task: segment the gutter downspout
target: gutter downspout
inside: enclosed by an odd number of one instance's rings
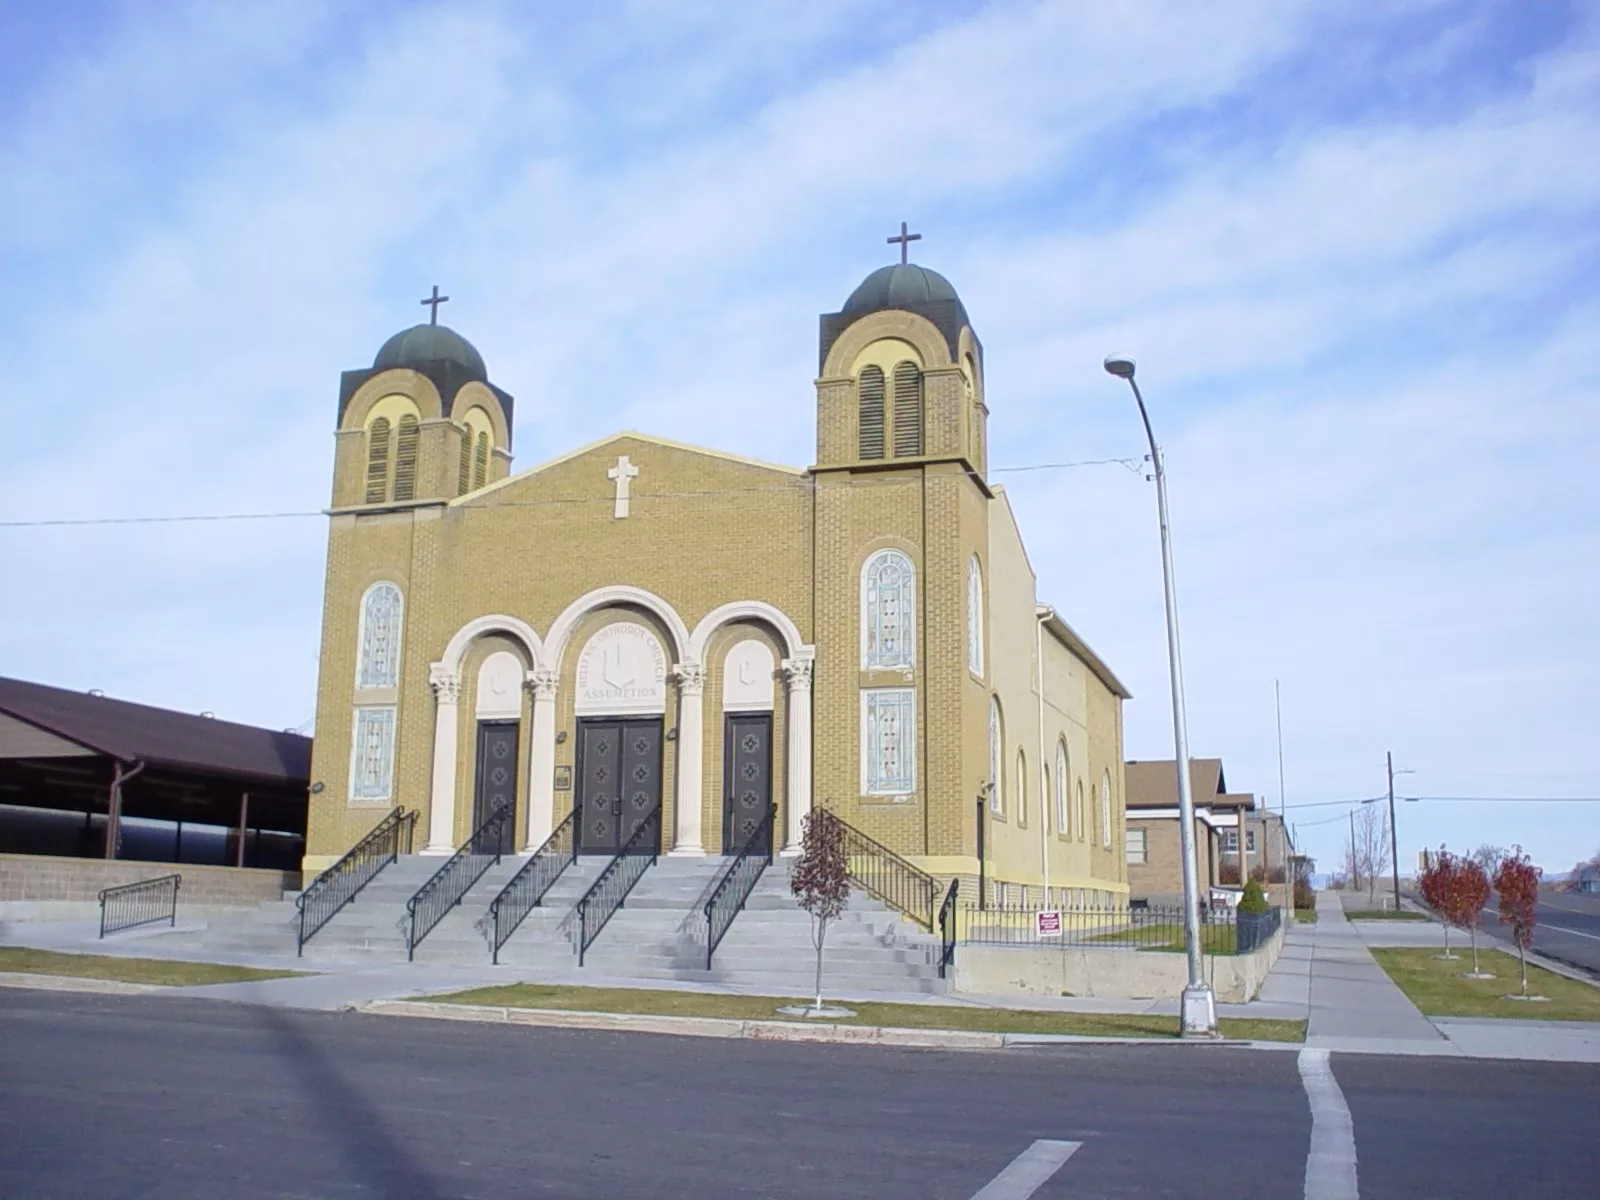
[[[104,858],[110,860],[116,859],[119,842],[122,800],[122,787],[146,769],[147,763],[135,759],[131,770],[125,771],[122,760],[114,760],[114,774],[108,797],[108,817]]]
[[[1053,908],[1051,901],[1049,844],[1051,836],[1049,802],[1045,785],[1045,731],[1044,666],[1042,654],[1042,631],[1044,623],[1055,617],[1055,610],[1048,606],[1036,606],[1037,720],[1038,746],[1037,790],[1040,796],[1042,873],[1045,893],[1043,908]]]

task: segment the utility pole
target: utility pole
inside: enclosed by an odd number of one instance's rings
[[[1284,775],[1284,761],[1281,710],[1281,682],[1275,679],[1275,707],[1277,734],[1278,768],[1280,787],[1280,831],[1282,843],[1285,896],[1284,917],[1286,924],[1293,924],[1295,917],[1295,906],[1294,897],[1295,883],[1288,829]]]
[[[1399,912],[1401,905],[1396,828],[1394,785],[1394,771],[1391,752],[1386,752],[1391,859],[1393,866],[1393,887],[1395,911]]]
[[[1354,808],[1349,811],[1350,829],[1350,851],[1351,885],[1354,890],[1359,891],[1360,886],[1359,865],[1359,860],[1354,821]]]

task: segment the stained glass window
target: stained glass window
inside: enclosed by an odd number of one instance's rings
[[[395,726],[395,709],[391,706],[357,707],[353,742],[351,796],[355,800],[388,800],[392,791]]]
[[[991,811],[996,815],[1003,815],[1005,810],[1003,792],[1003,773],[1001,768],[1002,744],[1002,727],[1000,707],[997,699],[992,697],[989,716],[989,781],[991,785],[990,800]]]
[[[1111,848],[1113,840],[1111,780],[1107,769],[1103,774],[1100,792],[1101,820],[1101,840],[1103,848]]]
[[[886,669],[909,668],[914,665],[915,571],[910,558],[899,550],[883,550],[872,556],[864,566],[862,580],[862,669]]]
[[[967,609],[968,663],[970,671],[981,677],[983,673],[983,619],[981,566],[975,554],[969,561]]]
[[[1066,834],[1070,833],[1067,800],[1068,759],[1065,742],[1058,742],[1056,750],[1056,764],[1054,782],[1054,799],[1059,833]]]
[[[915,791],[915,761],[916,737],[914,689],[872,689],[863,692],[863,792],[872,795],[901,795]]]
[[[357,687],[362,688],[391,688],[397,686],[401,632],[402,601],[399,589],[392,583],[382,582],[369,588],[363,600],[361,616],[360,643]]]

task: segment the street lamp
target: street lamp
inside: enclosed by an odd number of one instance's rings
[[[1181,998],[1181,1034],[1186,1037],[1215,1037],[1217,1033],[1214,993],[1205,981],[1203,968],[1193,803],[1189,763],[1167,500],[1162,453],[1156,443],[1140,390],[1134,378],[1135,362],[1130,358],[1113,354],[1104,360],[1106,372],[1128,381],[1134,395],[1150,448],[1158,500],[1178,790],[1185,933],[1188,981]]]

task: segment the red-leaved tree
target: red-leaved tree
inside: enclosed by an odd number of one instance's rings
[[[822,1011],[823,948],[828,925],[842,914],[849,898],[850,886],[843,824],[825,808],[816,808],[804,820],[801,854],[791,876],[791,890],[801,908],[812,916],[813,940],[817,955],[816,963],[814,1011]]]
[[[1491,895],[1491,881],[1483,866],[1474,858],[1461,858],[1456,861],[1448,897],[1451,922],[1459,927],[1467,929],[1471,938],[1473,963],[1472,977],[1481,977],[1476,942],[1476,934],[1480,927],[1482,913]]]
[[[1429,910],[1443,926],[1445,943],[1443,959],[1454,958],[1449,949],[1449,930],[1452,923],[1451,914],[1451,897],[1460,861],[1446,849],[1442,845],[1438,851],[1428,855],[1425,863],[1419,874],[1419,890],[1425,904]]]
[[[1536,923],[1539,884],[1542,873],[1522,851],[1521,846],[1516,846],[1500,862],[1494,875],[1493,886],[1498,899],[1499,921],[1511,925],[1513,939],[1518,948],[1521,968],[1521,995],[1527,996],[1526,950],[1530,947]]]

